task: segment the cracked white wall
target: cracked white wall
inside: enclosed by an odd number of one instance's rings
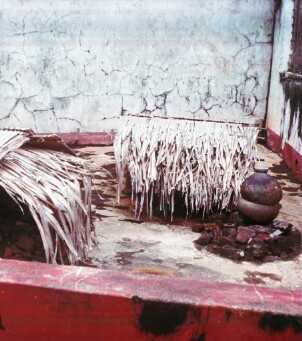
[[[39,132],[103,131],[116,128],[121,115],[137,114],[160,115],[256,123],[264,119],[265,114],[270,63],[274,0],[211,0],[169,0],[165,1],[127,0],[56,0],[52,1],[34,0],[1,0],[0,41],[1,45],[0,56],[0,127],[29,127]]]

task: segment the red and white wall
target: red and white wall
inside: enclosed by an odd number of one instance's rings
[[[289,0],[279,2],[280,6],[276,14],[274,36],[272,67],[269,93],[267,117],[266,124],[268,136],[268,146],[282,155],[285,161],[295,174],[298,179],[302,181],[302,114],[299,108],[299,104],[302,100],[302,90],[302,76],[291,72],[292,64],[292,53],[293,55],[292,45],[294,29],[294,16],[300,1]],[[289,87],[291,87],[290,91],[293,96],[289,99],[285,95]]]

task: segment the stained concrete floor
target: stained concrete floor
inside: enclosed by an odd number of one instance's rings
[[[112,147],[87,147],[80,149],[84,156],[92,161],[98,172],[95,181],[100,196],[95,196],[93,210],[97,244],[89,254],[92,264],[99,268],[123,271],[138,274],[154,274],[162,276],[173,276],[219,282],[240,283],[254,283],[259,285],[277,288],[298,289],[302,288],[302,255],[290,261],[280,261],[262,264],[256,264],[245,261],[239,262],[232,261],[210,253],[205,250],[197,250],[192,243],[199,235],[191,231],[192,225],[201,223],[197,220],[176,219],[173,224],[156,218],[152,221],[143,220],[138,222],[134,220],[134,213],[130,203],[129,196],[124,195],[118,205],[115,198],[116,182],[114,171],[114,156]],[[276,176],[283,189],[282,208],[277,218],[293,223],[295,228],[302,230],[301,210],[302,206],[302,185],[295,181],[279,156],[260,145],[258,150],[262,165],[269,167],[269,174]]]

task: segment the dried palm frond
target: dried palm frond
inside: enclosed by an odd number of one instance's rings
[[[82,159],[56,150],[32,148],[25,145],[34,137],[32,132],[16,130],[0,130],[0,185],[23,209],[21,204],[28,206],[40,232],[45,252],[47,262],[56,263],[59,259],[63,264],[63,255],[67,256],[70,263],[74,264],[79,260],[85,259],[87,249],[92,245],[90,214],[91,198],[91,177],[84,164]]]
[[[117,197],[119,201],[125,171],[129,171],[135,204],[136,216],[140,215],[146,202],[145,206],[148,214],[152,217],[154,194],[158,196],[160,201],[160,208],[165,213],[168,208],[172,219],[174,211],[175,193],[183,195],[188,214],[193,212],[206,214],[213,210],[231,209],[236,203],[242,182],[248,174],[256,159],[256,141],[258,133],[258,128],[234,123],[222,123],[202,121],[193,121],[152,118],[134,118],[128,120],[118,132],[114,145],[118,182]]]

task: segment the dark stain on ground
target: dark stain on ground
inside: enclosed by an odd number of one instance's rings
[[[145,252],[145,250],[143,249],[139,249],[138,251],[116,252],[115,258],[117,258],[117,262],[122,265],[127,265],[132,264],[130,260],[135,254]]]
[[[76,264],[76,266],[83,266],[93,268],[98,268],[98,266],[94,264],[92,264],[92,260],[93,259],[89,258],[84,261],[78,261]]]
[[[181,269],[190,267],[193,265],[186,263],[176,263],[176,267],[177,266]]]
[[[266,282],[261,278],[268,278],[275,281],[279,281],[279,283],[282,279],[281,277],[275,274],[258,272],[258,271],[253,272],[251,271],[245,271],[245,273],[244,274],[248,276],[243,279],[246,283],[253,284],[266,284]]]
[[[168,335],[176,332],[179,327],[186,321],[187,315],[189,308],[187,305],[181,304],[163,302],[139,301],[137,299],[133,298],[134,303],[139,303],[141,306],[141,311],[139,316],[137,320],[139,325],[140,330],[146,333],[150,333],[157,336],[162,335]]]
[[[270,168],[271,171],[277,174],[286,174],[287,172],[287,167],[285,162],[281,160],[279,164],[274,163]]]
[[[129,206],[121,205],[115,205],[114,207],[118,209],[127,210],[129,209]]]
[[[122,221],[129,222],[139,224],[143,223],[144,221],[133,219],[127,218],[125,219],[119,219],[117,220]]]
[[[289,192],[297,192],[301,189],[296,187],[284,186],[286,187],[282,187],[282,190]]]
[[[275,314],[267,312],[259,319],[258,323],[258,327],[265,331],[280,333],[284,332],[287,329],[291,327],[293,328],[295,333],[302,333],[302,317],[296,316],[291,316],[283,314]]]
[[[103,153],[106,155],[110,156],[114,156],[115,155],[114,152],[110,151],[110,152]]]
[[[103,168],[113,176],[111,177],[115,179],[116,177],[116,172],[115,163],[113,159],[112,162],[113,163],[109,163],[102,166],[102,168]]]
[[[134,249],[139,249],[144,251],[149,248],[160,243],[160,241],[155,241],[151,242],[140,240],[132,240],[128,241],[118,241],[117,243],[122,246],[123,249],[131,249],[131,251]]]
[[[289,179],[291,183],[296,184],[300,184],[294,176],[294,175],[289,169],[284,161],[282,161],[278,164],[273,164],[269,169],[270,171],[274,173],[274,177],[275,177],[278,179]]]
[[[131,238],[127,238],[125,237],[121,239],[126,242],[130,242],[133,240]]]
[[[266,283],[263,279],[255,277],[247,277],[243,278],[244,281],[249,284],[266,284]]]
[[[302,197],[302,193],[292,193],[287,195],[291,196],[297,196]]]
[[[96,207],[103,207],[105,202],[108,200],[108,196],[102,194],[102,196],[98,195],[99,194],[94,191],[92,191],[92,201],[95,206],[96,204]]]
[[[99,214],[93,213],[92,216],[94,218],[109,218],[112,217],[107,215],[101,214],[97,213]]]

